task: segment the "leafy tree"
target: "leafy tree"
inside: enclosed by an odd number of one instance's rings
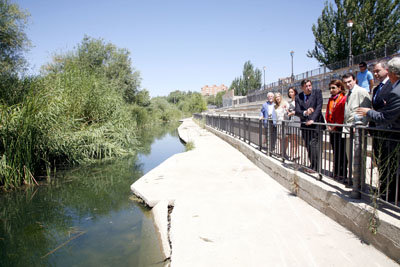
[[[25,60],[22,53],[30,47],[30,43],[25,32],[24,32],[29,14],[21,10],[17,4],[13,4],[6,0],[0,0],[0,73],[3,74],[7,73],[10,74],[20,70],[25,65]]]
[[[24,70],[26,63],[23,53],[30,47],[30,43],[24,31],[27,23],[28,13],[20,10],[18,5],[10,3],[8,0],[0,0],[0,100],[4,103],[11,105],[21,102],[29,87],[32,79],[31,77],[24,77],[21,79],[19,75]]]
[[[193,113],[201,112],[207,109],[207,105],[205,100],[204,99],[201,94],[196,92],[191,95],[189,101],[189,110],[192,114]]]
[[[150,105],[150,98],[149,91],[145,89],[143,89],[136,94],[135,98],[135,102],[137,105],[145,107]]]
[[[167,101],[173,104],[177,104],[181,101],[188,97],[191,93],[192,92],[188,92],[188,93],[178,90],[172,92],[171,91],[167,97]]]
[[[216,96],[212,95],[208,96],[206,98],[207,105],[215,105]]]
[[[223,103],[222,98],[223,96],[226,92],[225,91],[221,91],[220,93],[219,91],[215,97],[215,105],[219,107],[223,106],[222,105],[222,101]]]
[[[46,74],[62,72],[70,66],[77,64],[79,64],[80,68],[93,73],[99,76],[107,78],[111,85],[119,90],[127,103],[133,103],[136,99],[136,95],[139,91],[141,79],[139,72],[134,70],[131,66],[130,54],[127,49],[119,48],[110,43],[105,43],[103,39],[97,39],[85,36],[74,52],[64,55],[54,55],[53,62],[41,68]]]
[[[251,91],[257,89],[261,87],[261,83],[262,73],[257,67],[255,70],[253,65],[250,61],[246,61],[243,67],[243,69],[242,76],[234,79],[231,84],[230,89],[234,89],[235,91],[235,95],[246,95]]]
[[[230,88],[230,90],[234,90],[234,94],[237,95],[242,95],[243,88],[242,87],[243,85],[241,77],[237,78],[235,78],[232,82]]]
[[[326,65],[340,61],[348,58],[349,52],[349,30],[347,27],[347,21],[351,19],[354,23],[352,29],[352,54],[356,55],[381,48],[388,45],[400,42],[400,0],[334,0],[335,8],[332,3],[326,2],[317,23],[312,26],[312,30],[315,37],[315,46],[313,50],[307,52],[307,56],[315,58],[322,64]]]

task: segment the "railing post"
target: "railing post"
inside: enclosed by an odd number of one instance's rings
[[[361,142],[362,150],[362,159],[366,159],[362,161],[362,165],[361,167],[362,171],[361,176],[361,192],[364,192],[365,190],[365,186],[366,174],[367,168],[366,170],[367,165],[366,161],[367,155],[368,135],[367,137],[366,129],[364,128],[361,129],[362,133],[362,144]],[[371,155],[371,159],[372,161],[372,157]]]
[[[353,178],[353,164],[354,154],[353,150],[354,132],[354,128],[352,125],[350,128],[350,134],[349,132],[350,137],[349,140],[345,140],[348,141],[349,141],[349,155],[347,155],[348,157],[349,162],[348,163],[349,168],[348,185],[352,182]],[[347,148],[347,143],[346,146]]]
[[[271,128],[270,130],[270,123],[268,118],[266,121],[267,126],[266,141],[267,151],[267,155],[269,156],[271,155],[270,142],[271,144],[270,140],[271,136],[270,135]]]
[[[243,141],[246,142],[246,114],[243,114]]]
[[[359,126],[363,124],[359,120],[356,124],[354,139],[354,161],[353,186],[352,191],[350,195],[351,198],[356,199],[360,199],[361,197],[360,188],[361,190],[362,168],[363,166],[362,161],[363,163],[362,154],[362,128]]]
[[[259,149],[261,152],[262,148],[262,124],[263,120],[259,120]]]
[[[241,127],[240,118],[241,118],[239,115],[238,120],[239,125],[238,128],[239,132],[238,135],[239,141],[241,137]]]
[[[228,122],[227,131],[230,136],[231,133],[231,117],[229,113],[228,116]]]
[[[317,125],[318,143],[318,160],[317,164],[318,164],[317,168],[318,172],[318,176],[317,180],[321,181],[322,179],[322,163],[323,145],[323,133],[321,125]]]
[[[234,120],[229,114],[230,118],[230,133],[233,137],[234,136],[233,129],[233,124]]]
[[[285,140],[286,134],[285,136],[286,129],[285,131],[286,125],[285,121],[282,121],[281,128],[281,155],[283,162],[285,161],[286,157],[286,144]]]
[[[251,118],[248,118],[248,126],[247,124],[248,130],[248,144],[252,143],[251,142],[250,138],[251,139],[250,133],[251,135],[250,126],[251,122]]]

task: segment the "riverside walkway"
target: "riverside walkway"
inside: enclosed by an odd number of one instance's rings
[[[155,222],[160,232],[165,257],[170,259],[170,266],[392,266],[398,266],[395,262],[373,247],[364,243],[352,233],[288,191],[233,147],[221,139],[196,124],[190,119],[185,119],[179,129],[179,135],[186,142],[194,142],[194,150],[174,155],[170,158],[135,182],[131,187],[134,193],[145,201],[154,211]],[[168,205],[173,205],[173,210],[168,215]]]

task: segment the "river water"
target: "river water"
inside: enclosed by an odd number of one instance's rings
[[[150,212],[146,207],[136,201],[130,190],[130,185],[150,170],[172,155],[184,151],[184,146],[180,143],[175,124],[162,127],[154,127],[141,138],[142,148],[136,157],[57,172],[56,177],[38,187],[31,187],[0,195],[0,266],[163,266],[160,245]]]

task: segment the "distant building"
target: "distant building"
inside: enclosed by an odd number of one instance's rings
[[[213,85],[214,86],[209,86],[207,85],[201,88],[201,94],[204,96],[209,96],[214,95],[214,96],[218,94],[216,93],[223,91],[227,91],[228,89],[228,87],[223,84],[219,86]]]

